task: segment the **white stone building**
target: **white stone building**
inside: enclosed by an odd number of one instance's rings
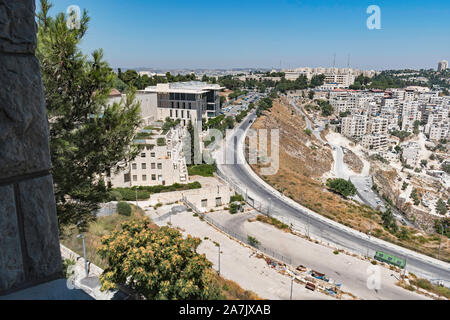
[[[354,139],[360,139],[366,134],[367,130],[367,116],[365,115],[354,115],[348,117],[342,118],[341,130],[341,134],[347,137]]]
[[[112,187],[154,186],[155,185],[171,185],[175,183],[187,183],[189,179],[188,175],[187,168],[182,146],[182,141],[185,131],[182,127],[177,127],[164,134],[156,133],[148,138],[138,140],[134,140],[136,144],[144,145],[143,149],[135,159],[129,163],[120,163],[117,169],[112,172],[109,181]]]

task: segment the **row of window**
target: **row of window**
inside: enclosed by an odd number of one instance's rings
[[[156,169],[157,166],[157,169],[162,169],[162,163],[151,163],[151,169]],[[132,163],[132,168],[133,170],[137,170],[137,165],[136,163]],[[146,163],[141,163],[141,169],[147,169]]]
[[[130,174],[124,174],[124,181],[125,183],[130,181]],[[156,181],[157,177],[156,174],[152,174],[151,176],[151,180],[154,181]],[[138,181],[138,177],[137,175],[133,175],[132,178],[134,182]],[[147,181],[147,175],[142,175],[142,181]],[[162,175],[158,175],[158,180],[161,181],[162,179]]]
[[[180,110],[181,112],[181,118],[185,118],[185,115],[184,110]],[[179,113],[178,110],[175,110],[175,114],[175,118],[178,118]],[[186,114],[187,119],[190,119],[190,111],[187,111]],[[173,115],[173,112],[174,110],[170,109],[170,116],[172,119]]]
[[[170,93],[170,100],[183,100],[194,101],[196,100],[196,96],[195,94],[179,93]]]

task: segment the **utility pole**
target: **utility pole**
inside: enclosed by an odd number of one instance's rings
[[[136,193],[136,207],[138,207],[138,193],[137,188],[135,189]]]

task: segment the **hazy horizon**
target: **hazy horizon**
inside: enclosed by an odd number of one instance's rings
[[[56,0],[50,14],[65,12],[70,5],[76,4],[82,9],[87,9],[91,19],[88,32],[82,45],[83,53],[88,54],[99,47],[104,49],[106,59],[113,68],[194,69],[262,68],[333,67],[333,55],[336,54],[336,67],[346,67],[350,55],[350,68],[369,70],[412,69],[436,69],[439,60],[450,60],[450,9],[445,0],[416,1],[358,1],[346,0],[337,2],[328,0],[318,1],[277,0],[212,2],[203,0],[191,1],[174,0],[170,1],[146,1],[130,0],[126,2],[98,0]],[[366,23],[368,16],[366,8],[373,3],[381,8],[381,30],[368,30]]]

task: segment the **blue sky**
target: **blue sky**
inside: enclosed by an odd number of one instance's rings
[[[336,67],[346,67],[349,53],[351,67],[364,69],[417,68],[436,68],[438,60],[450,60],[450,6],[448,0],[432,0],[424,1],[410,0],[386,1],[344,0],[340,1],[316,0],[228,0],[57,0],[53,0],[55,6],[50,13],[65,11],[69,5],[77,5],[82,9],[87,9],[91,18],[90,27],[81,48],[87,54],[98,48],[103,48],[107,60],[112,67],[191,68],[267,67],[282,68],[305,66],[332,66],[334,53],[336,53]],[[369,30],[366,26],[367,15],[366,8],[370,5],[378,5],[381,10],[381,30]]]

